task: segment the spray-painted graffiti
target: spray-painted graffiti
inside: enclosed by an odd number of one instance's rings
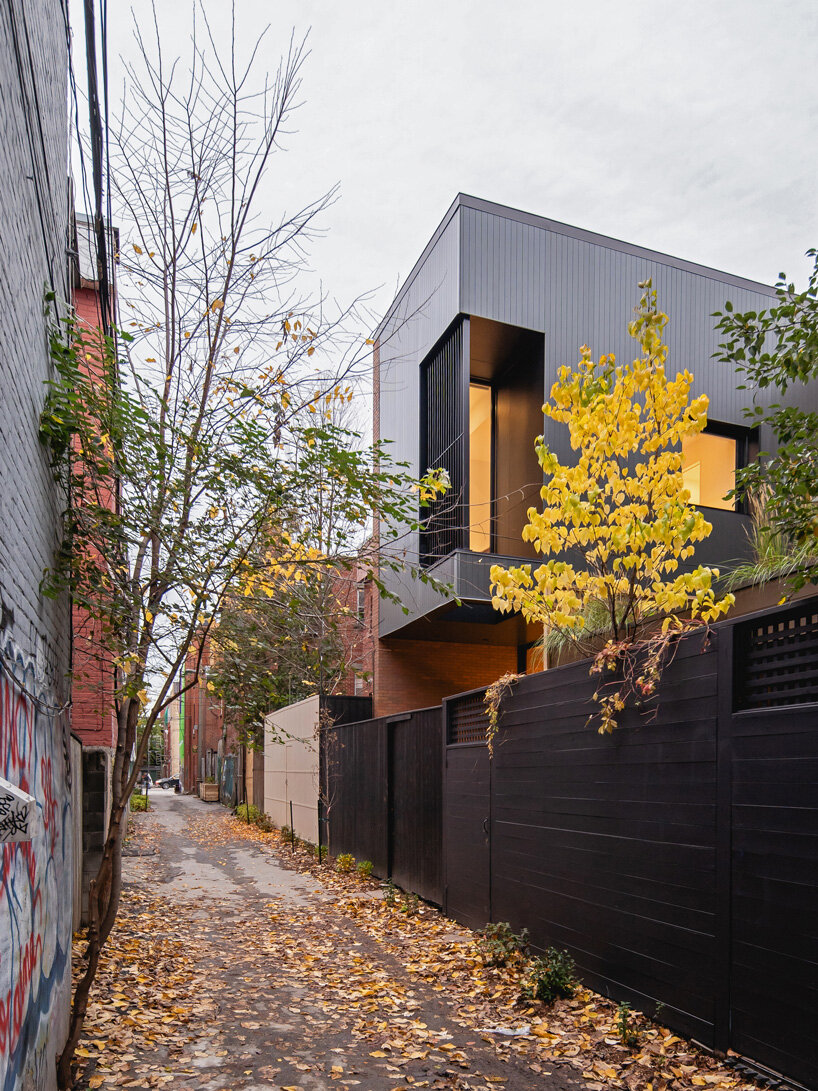
[[[55,696],[37,677],[33,664],[26,664],[10,644],[0,650],[5,665],[0,674],[0,775],[36,799],[38,814],[32,841],[3,845],[0,887],[0,1090],[9,1091],[21,1088],[49,1088],[54,1083],[54,1057],[65,1038],[70,990],[70,949],[72,925],[72,852],[70,776],[67,764],[67,729],[62,716],[55,711]]]
[[[30,841],[33,837],[37,811],[35,799],[0,776],[0,843],[9,842]]]

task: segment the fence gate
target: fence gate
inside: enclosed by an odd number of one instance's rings
[[[225,804],[231,806],[235,805],[236,799],[236,759],[232,754],[219,760],[218,779],[220,787],[220,801]]]
[[[441,865],[441,805],[442,783],[441,752],[441,710],[439,706],[387,719],[388,745],[387,775],[388,780],[389,872],[396,884],[406,890],[414,891],[428,901],[441,905],[443,899]]]
[[[447,915],[472,928],[482,928],[491,918],[491,768],[486,741],[487,717],[483,703],[483,690],[444,701],[444,744],[445,754],[443,827],[445,868],[444,909]]]
[[[818,1072],[818,914],[818,608],[812,599],[810,604],[736,626],[732,734],[731,954],[729,1043],[733,1049],[814,1087]]]

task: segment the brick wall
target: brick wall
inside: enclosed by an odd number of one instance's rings
[[[55,1086],[55,1055],[65,1040],[70,992],[70,953],[73,907],[73,825],[67,713],[60,712],[68,697],[70,618],[68,603],[43,597],[39,589],[44,570],[53,562],[63,504],[38,437],[39,419],[51,370],[43,293],[54,290],[63,314],[67,295],[68,153],[67,45],[64,15],[59,0],[10,0],[0,6],[0,191],[2,195],[0,238],[3,272],[0,284],[0,650],[0,775],[36,797],[41,817],[31,842],[4,846],[0,895],[0,1085],[46,1090]]]
[[[199,681],[185,693],[184,715],[185,719],[183,754],[183,789],[193,793],[204,776],[217,775],[217,758],[222,737],[224,720],[222,702],[207,690],[206,674],[210,663],[210,648],[207,640],[201,661]],[[238,753],[238,741],[236,728],[228,723],[225,756]],[[193,677],[198,653],[198,648],[194,646],[187,656],[186,677],[188,681]]]
[[[371,580],[367,578],[365,569],[361,568],[338,577],[335,590],[341,612],[339,619],[339,631],[344,650],[346,670],[340,681],[331,692],[336,695],[349,696],[371,696],[373,691],[375,630],[375,601],[378,592]],[[363,608],[359,613],[359,600]]]
[[[112,657],[102,652],[101,626],[79,607],[73,606],[73,675],[72,698],[72,729],[85,746],[115,748],[116,728],[114,706],[114,678]],[[98,291],[83,282],[83,286],[76,288],[73,293],[73,304],[79,321],[86,330],[95,331],[102,325]],[[115,497],[111,489],[109,505],[113,508]]]
[[[512,647],[412,640],[377,641],[375,652],[375,678],[373,716],[377,717],[438,704],[444,697],[491,683],[504,673],[517,670],[517,648]]]

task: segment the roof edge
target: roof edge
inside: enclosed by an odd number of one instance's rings
[[[739,287],[771,296],[776,294],[773,286],[656,250],[589,230],[468,195],[459,193],[456,202],[459,206],[466,207],[496,215],[618,251],[651,260]]]
[[[376,328],[374,338],[379,339],[389,321],[459,208],[468,208],[550,231],[555,233],[662,264],[729,285],[775,298],[775,289],[770,285],[649,248],[521,210],[459,192],[456,196],[397,292],[392,302]]]
[[[425,263],[429,255],[460,207],[464,195],[459,192],[451,204],[407,276],[399,288],[392,302],[377,327],[373,336],[375,340],[379,338],[384,328],[416,277]]]

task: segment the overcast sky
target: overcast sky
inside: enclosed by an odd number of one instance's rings
[[[313,263],[330,292],[343,301],[373,289],[373,310],[383,312],[459,190],[769,283],[783,270],[803,282],[809,265],[803,251],[818,243],[817,169],[818,165],[818,2],[814,0],[552,0],[505,2],[450,0],[351,0],[333,4],[311,0],[237,0],[240,43],[248,47],[265,24],[273,24],[263,47],[267,65],[273,69],[292,31],[309,34],[311,54],[304,70],[303,100],[286,160],[269,176],[269,209],[292,207],[340,182],[340,198],[323,220],[328,233],[313,247]],[[112,87],[117,84],[118,54],[134,55],[127,6],[110,5],[109,47]],[[182,0],[156,0],[164,39],[171,49],[189,33],[190,7]],[[230,26],[226,3],[210,4],[212,22],[225,40]]]

